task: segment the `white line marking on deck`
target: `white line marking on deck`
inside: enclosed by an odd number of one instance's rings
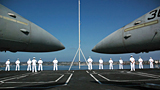
[[[10,80],[23,78],[29,75],[24,75],[26,76],[15,77],[3,80],[0,81],[1,82],[9,81]]]
[[[50,83],[57,82],[65,75],[61,75],[58,79],[54,81],[42,82],[2,82],[5,83]]]
[[[10,78],[17,77],[23,75],[27,75],[32,73],[26,73],[24,74],[12,76],[1,78],[0,77],[1,80]]]
[[[67,80],[65,84],[60,85],[56,85],[47,87],[0,87],[0,89],[9,88],[50,88],[59,86],[63,86],[68,84],[73,74],[71,74]],[[62,75],[61,73],[61,75],[58,79],[54,81],[44,82],[6,82],[0,81],[0,83],[47,83],[58,82],[64,75],[65,74]],[[74,72],[74,71],[73,70],[73,72]],[[16,76],[17,78],[17,75]]]
[[[136,80],[111,80],[107,78],[100,74],[98,74],[99,76],[108,81],[119,82],[125,82],[138,81],[159,81],[160,79],[148,79]]]
[[[57,82],[65,75],[61,75],[57,80],[54,81]]]
[[[109,81],[111,80],[105,77],[100,74],[98,74],[98,75],[108,81]]]
[[[88,71],[85,72],[90,73]]]
[[[93,72],[94,74],[98,74],[94,71]]]
[[[144,79],[140,80],[111,80],[109,81],[120,82],[127,82],[140,81],[159,81],[160,79]]]
[[[27,73],[25,74],[18,75],[12,76],[11,77],[13,78],[10,78],[6,79],[2,78],[5,79],[0,81],[1,82],[5,83],[5,81],[14,80],[15,79],[19,79],[29,76],[29,74],[36,75],[31,73]],[[41,73],[39,72],[40,73],[35,73],[37,74]],[[6,76],[5,78],[7,78]]]
[[[91,74],[90,75],[91,77],[95,79],[94,80],[98,82],[99,84],[103,84]]]
[[[70,75],[65,84],[63,85],[67,85],[71,78],[73,74],[70,74]]]
[[[52,83],[56,81],[50,81],[48,82],[4,82],[7,83]]]
[[[158,75],[151,74],[142,72],[136,72],[141,74],[145,75],[144,74],[155,77],[160,78],[160,76]]]
[[[155,75],[146,73],[139,72],[135,73],[133,72],[129,72],[127,73],[137,75],[141,76],[154,78],[160,78],[156,76]]]

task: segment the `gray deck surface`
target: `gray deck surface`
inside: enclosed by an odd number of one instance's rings
[[[21,90],[23,89],[30,90],[28,89],[36,90],[34,89],[45,90],[53,90],[51,89],[58,90],[117,90],[152,90],[159,90],[160,88],[160,69],[148,69],[138,70],[138,69],[134,72],[130,72],[130,70],[84,70],[64,71],[66,70],[58,71],[43,71],[35,73],[24,71],[17,71],[19,72],[14,71],[10,71],[8,72],[4,71],[0,71],[0,89],[17,89]]]

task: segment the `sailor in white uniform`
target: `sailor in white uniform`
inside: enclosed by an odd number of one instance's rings
[[[31,71],[31,63],[32,63],[30,59],[30,57],[28,61],[27,60],[28,68],[27,66],[27,71]]]
[[[58,60],[55,58],[53,61],[54,66],[53,68],[54,72],[56,70],[58,70],[57,63],[58,65]]]
[[[20,65],[19,57],[16,62],[15,61],[16,67],[15,71],[19,71],[20,70],[20,66],[19,63]]]
[[[158,64],[158,60],[156,60],[155,63],[155,68],[159,68]]]
[[[88,70],[92,70],[92,63],[93,61],[90,56],[87,61],[88,61]]]
[[[103,61],[100,57],[99,64],[99,69],[103,69]]]
[[[7,68],[9,72],[10,70],[10,63],[9,59],[8,59],[5,64],[6,64],[5,72],[6,70],[7,72]]]
[[[131,67],[131,71],[135,71],[135,60],[131,54],[130,63]]]
[[[36,61],[34,56],[33,58],[32,63],[32,72],[37,72],[36,66],[37,60]]]
[[[119,64],[119,69],[123,69],[123,61],[120,57]]]
[[[112,58],[110,58],[109,63],[110,63],[109,68],[110,69],[114,70],[113,69],[113,62]]]
[[[38,66],[38,71],[41,71],[39,70],[43,71],[43,65],[42,67],[43,60],[42,62],[41,57],[39,61],[38,60],[39,68]]]
[[[154,68],[153,63],[154,61],[151,56],[149,60],[150,64],[150,68]]]
[[[143,69],[143,60],[140,56],[138,62],[139,60],[139,69]]]

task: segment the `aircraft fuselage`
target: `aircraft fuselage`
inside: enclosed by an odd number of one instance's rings
[[[147,52],[151,51],[160,50],[160,7],[157,8],[151,11],[137,19],[125,26],[114,32],[105,38],[96,45],[92,50],[92,51],[100,53],[112,54],[129,53],[134,53]]]
[[[40,27],[24,18],[11,10],[0,4],[0,40],[0,51],[8,51],[15,52],[19,51],[26,52],[48,52],[61,50],[65,48],[60,41],[53,36],[49,33]]]

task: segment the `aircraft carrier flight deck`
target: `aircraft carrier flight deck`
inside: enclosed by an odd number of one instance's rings
[[[29,90],[27,89],[53,90],[101,90],[145,90],[156,90],[160,89],[160,70],[158,69],[138,69],[134,72],[135,71],[131,72],[128,68],[123,70],[74,70],[68,71],[64,70],[54,71],[43,71],[35,73],[24,71],[0,71],[0,89],[17,89],[21,90],[24,89]]]

